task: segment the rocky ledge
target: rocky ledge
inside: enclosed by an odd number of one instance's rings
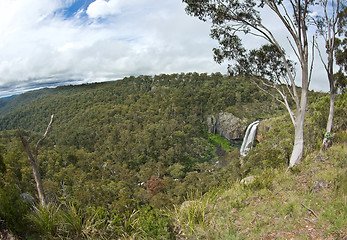
[[[246,121],[239,118],[233,115],[232,113],[223,112],[216,115],[212,115],[207,117],[207,121],[208,129],[209,132],[214,134],[218,134],[225,138],[229,140],[241,140],[243,139],[245,130],[247,126]]]

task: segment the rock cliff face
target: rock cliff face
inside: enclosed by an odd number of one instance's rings
[[[214,134],[218,134],[225,138],[229,140],[239,140],[243,139],[244,135],[244,132],[247,126],[246,122],[243,120],[234,116],[232,113],[222,112],[224,113],[220,113],[215,116],[208,116],[207,119],[208,130],[209,132]]]

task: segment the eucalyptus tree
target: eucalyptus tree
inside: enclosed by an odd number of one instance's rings
[[[268,94],[285,106],[290,116],[293,125],[295,126],[295,115],[292,109],[288,95],[295,101],[295,98],[290,88],[288,87],[290,84],[287,71],[291,71],[291,74],[295,75],[294,63],[290,60],[287,60],[285,65],[282,60],[282,54],[275,45],[265,44],[259,48],[248,51],[244,49],[243,54],[236,59],[236,63],[229,67],[229,72],[234,75],[243,75],[257,78],[252,82],[257,85],[257,87]],[[267,89],[272,88],[276,89],[277,95]]]
[[[342,93],[346,92],[347,82],[347,75],[346,77],[347,69],[347,31],[345,31],[344,39],[342,41],[338,38],[335,39],[335,56],[336,64],[340,66],[340,67],[339,71],[334,74],[335,79],[336,83],[336,90],[338,90]],[[345,16],[347,16],[347,8],[345,8],[344,13]]]
[[[214,49],[215,56],[215,60],[219,62],[232,59],[243,60],[246,53],[240,34],[247,34],[253,37],[266,40],[269,44],[275,46],[280,55],[281,63],[284,67],[286,76],[284,78],[288,87],[296,105],[296,114],[290,113],[295,130],[294,147],[291,155],[289,167],[292,167],[301,161],[304,150],[304,121],[307,102],[308,91],[311,78],[312,66],[311,60],[313,61],[310,51],[310,45],[308,33],[310,7],[314,4],[314,0],[183,0],[187,5],[186,10],[188,14],[195,16],[204,21],[210,20],[212,24],[211,31],[211,37],[215,39],[219,42],[219,47]],[[301,91],[297,88],[295,80],[296,76],[283,49],[283,45],[275,32],[271,30],[271,24],[267,24],[261,19],[270,13],[274,15],[274,22],[278,21],[288,35],[287,38],[290,44],[291,48],[295,54],[300,65],[301,76]],[[270,84],[278,91],[280,89],[278,82],[274,81]],[[282,99],[287,99],[285,92],[281,91]]]
[[[325,133],[322,145],[323,150],[328,147],[332,129],[334,115],[336,87],[338,86],[338,81],[340,75],[334,75],[334,63],[335,55],[337,55],[336,61],[339,65],[343,65],[343,57],[340,56],[342,51],[338,47],[344,44],[341,44],[345,39],[341,41],[338,37],[346,38],[345,37],[347,33],[346,30],[346,7],[342,1],[338,0],[320,0],[319,4],[322,10],[322,14],[318,14],[317,16],[313,18],[313,22],[317,28],[317,33],[324,39],[326,54],[326,60],[324,60],[324,57],[317,43],[316,42],[316,47],[319,53],[320,58],[328,77],[329,84],[330,90],[330,103],[329,114]],[[339,72],[342,73],[342,67]]]

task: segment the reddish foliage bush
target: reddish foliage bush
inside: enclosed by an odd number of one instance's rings
[[[148,192],[152,195],[154,195],[159,192],[163,189],[163,185],[164,181],[163,179],[159,179],[157,176],[153,175],[145,184],[144,186],[146,187]]]

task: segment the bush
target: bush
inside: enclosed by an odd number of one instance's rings
[[[154,208],[150,206],[147,206],[139,211],[137,217],[138,221],[136,225],[137,231],[140,230],[144,239],[175,239],[173,232],[173,227],[172,220],[162,211]]]
[[[30,203],[23,201],[23,198],[20,193],[18,189],[14,186],[7,186],[0,188],[0,225],[3,221],[5,225],[13,232],[18,235],[21,235],[25,233],[29,230],[28,222],[25,217],[28,213],[30,209]]]

